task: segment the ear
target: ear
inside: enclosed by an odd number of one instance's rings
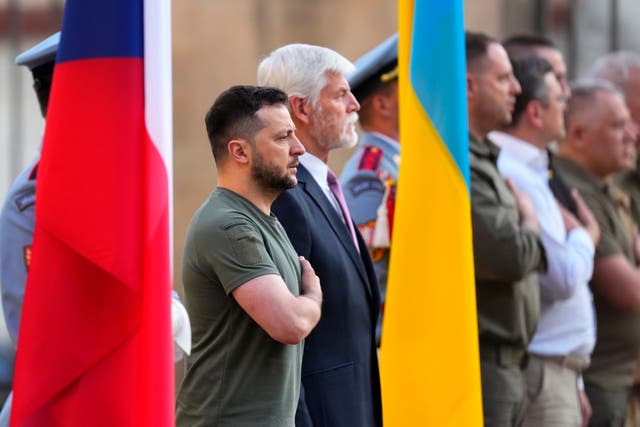
[[[383,117],[387,117],[391,115],[391,106],[390,101],[388,96],[381,94],[375,94],[371,100],[371,104],[373,108],[379,115]]]
[[[227,146],[229,156],[232,161],[243,164],[248,164],[250,160],[251,156],[251,148],[250,144],[246,141],[242,139],[236,139],[230,141]]]
[[[291,116],[296,120],[303,123],[309,123],[310,106],[307,98],[303,98],[296,95],[289,96],[289,101]]]
[[[477,83],[475,79],[475,76],[467,72],[466,76],[467,92],[467,96],[468,100],[472,99],[477,95],[476,90],[477,92]]]
[[[583,124],[577,123],[573,123],[567,127],[567,138],[570,139],[572,147],[581,148],[585,147],[585,142],[584,137],[586,129]]]
[[[527,118],[535,127],[539,129],[544,127],[544,124],[542,116],[542,106],[539,102],[534,100],[528,103],[525,109],[525,111]]]

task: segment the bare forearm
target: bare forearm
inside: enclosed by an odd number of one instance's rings
[[[283,331],[283,335],[278,341],[290,344],[295,344],[306,338],[317,324],[321,316],[321,309],[322,297],[307,295],[302,295],[296,298],[295,307],[292,311],[293,316],[290,320],[289,326],[286,331]]]
[[[302,256],[300,259],[302,270],[302,294],[295,298],[291,312],[293,317],[290,321],[291,328],[284,339],[289,343],[298,342],[305,338],[317,324],[321,315],[322,297],[322,293],[319,280],[309,263]]]
[[[298,296],[294,296],[288,289],[281,276],[272,274],[257,277],[236,288],[232,293],[240,305],[274,340],[286,344],[297,344],[308,335],[318,322],[321,314],[322,294],[319,279],[308,262],[302,256],[300,260],[302,266],[301,283],[302,293]]]
[[[640,309],[640,270],[629,262],[623,255],[615,255],[604,258],[596,259],[594,266],[593,284],[608,301],[612,305],[620,310],[633,311]]]

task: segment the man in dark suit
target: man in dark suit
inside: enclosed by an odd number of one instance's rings
[[[291,115],[296,126],[296,133],[308,152],[301,157],[297,175],[299,186],[284,192],[273,204],[272,211],[280,220],[299,255],[309,260],[320,279],[324,297],[321,320],[306,340],[303,358],[301,395],[296,416],[296,426],[366,427],[382,425],[380,390],[375,334],[375,328],[380,309],[380,298],[372,263],[362,237],[353,222],[334,174],[328,169],[327,162],[331,150],[355,145],[357,141],[356,124],[359,106],[344,76],[355,68],[348,60],[330,49],[310,45],[294,44],[279,48],[262,61],[258,69],[258,84],[277,87],[288,93]]]

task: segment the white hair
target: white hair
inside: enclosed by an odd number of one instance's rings
[[[589,71],[589,76],[596,78],[608,80],[620,88],[624,92],[628,91],[631,70],[635,69],[636,71],[640,72],[640,55],[631,51],[618,51],[603,55],[596,60]]]
[[[305,44],[289,44],[275,50],[260,62],[258,67],[257,78],[259,85],[279,88],[291,96],[295,95],[304,98],[309,98],[314,105],[318,100],[320,93],[327,83],[327,73],[334,73],[346,75],[355,70],[355,66],[347,59],[329,48]]]

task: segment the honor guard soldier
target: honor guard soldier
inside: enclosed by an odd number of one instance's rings
[[[40,154],[39,152],[27,167],[22,171],[11,185],[0,214],[0,280],[4,317],[8,331],[14,345],[17,345],[18,332],[27,275],[31,260],[31,254],[35,217],[35,188]],[[26,66],[31,70],[34,81],[33,85],[43,117],[46,117],[47,108],[60,33],[56,33],[16,58],[16,64]],[[11,399],[10,395],[0,414],[0,427],[9,426]]]
[[[356,70],[347,78],[353,92],[361,106],[359,113],[359,121],[363,132],[361,143],[358,149],[345,165],[340,179],[353,219],[358,226],[369,249],[373,261],[384,308],[395,202],[396,188],[400,159],[398,111],[397,52],[398,35],[394,34],[355,62]],[[382,317],[380,317],[376,331],[378,343],[380,339]]]
[[[35,221],[36,183],[40,153],[38,153],[29,165],[22,171],[11,185],[0,214],[0,280],[3,312],[8,331],[14,345],[17,345],[19,326],[27,277],[32,255],[31,251]],[[16,57],[16,64],[28,67],[32,73],[34,81],[33,85],[43,118],[46,118],[48,103],[52,82],[56,55],[60,39],[60,31]],[[175,361],[182,359],[183,353],[189,354],[191,347],[191,332],[187,313],[175,292],[172,301],[172,320],[175,354]],[[11,396],[10,394],[0,414],[0,427],[9,426]]]
[[[2,291],[2,300],[5,319],[12,341],[16,344],[27,273],[30,264],[35,215],[35,190],[39,158],[39,152],[27,168],[21,172],[11,186],[0,215],[0,280]],[[26,66],[31,70],[34,80],[34,87],[43,117],[46,116],[47,107],[55,60],[60,34],[56,33],[31,49],[16,57],[16,64]]]

